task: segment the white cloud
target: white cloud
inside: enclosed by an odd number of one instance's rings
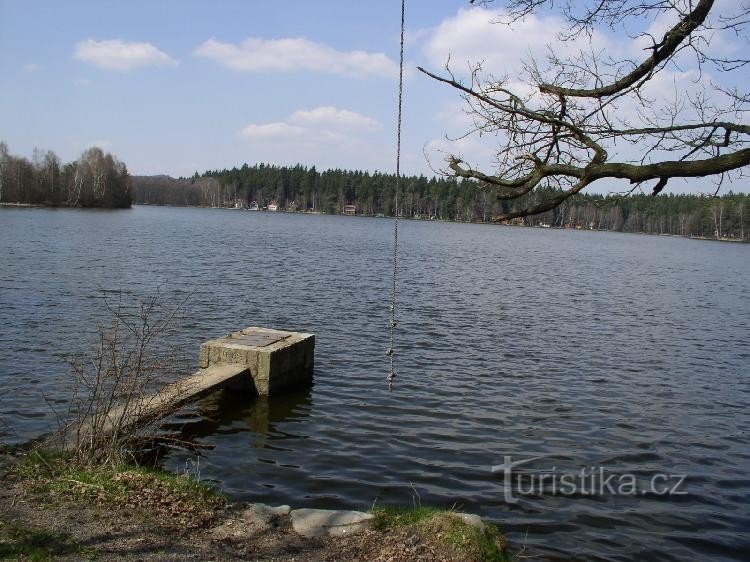
[[[74,57],[97,67],[109,70],[126,71],[148,66],[176,66],[178,62],[150,43],[138,42],[127,42],[120,39],[102,40],[87,39],[76,44],[74,53]]]
[[[564,22],[551,16],[529,17],[511,26],[493,23],[498,20],[498,11],[476,8],[459,10],[457,14],[443,20],[423,42],[423,52],[430,64],[438,73],[450,54],[452,71],[466,80],[465,72],[469,64],[483,62],[484,78],[491,72],[499,78],[508,74],[507,88],[530,100],[529,105],[535,106],[539,94],[532,85],[523,82],[522,59],[532,56],[544,64],[547,44],[551,44],[555,54],[560,57],[577,55],[580,51],[603,50],[617,60],[641,60],[650,53],[643,49],[650,43],[642,37],[635,40],[622,34],[612,32],[607,36],[595,31],[590,43],[586,37],[579,41],[559,42],[556,36],[564,27]],[[686,98],[707,90],[717,107],[726,106],[726,100],[711,87],[710,69],[704,69],[702,75],[694,69],[694,53],[685,53],[683,67],[669,66],[654,76],[641,90],[646,102],[630,97],[620,98],[610,108],[610,121],[623,128],[633,127],[643,123],[643,115],[667,122],[671,119],[670,106],[684,107],[680,117],[684,123],[699,119]],[[451,154],[464,158],[470,166],[487,171],[497,169],[496,152],[506,139],[502,132],[480,135],[476,133],[454,140],[434,138],[425,144],[425,152],[434,168],[443,168],[445,155]],[[466,106],[459,102],[456,95],[456,100],[441,107],[434,115],[435,120],[450,137],[460,137],[473,129],[472,117],[462,111]],[[605,143],[611,161],[636,161],[643,156],[643,148],[629,143]],[[660,16],[644,26],[658,41],[677,20],[673,17]],[[715,32],[712,37],[712,53],[730,54],[734,46],[723,33]],[[663,152],[655,152],[650,155],[655,160],[669,157]]]
[[[298,163],[319,168],[383,169],[384,163],[392,161],[392,143],[384,144],[380,132],[382,125],[376,120],[366,115],[350,110],[327,105],[309,109],[305,108],[292,112],[283,120],[261,123],[250,123],[238,132],[237,136],[244,141],[236,145],[243,154],[250,150],[254,161],[265,161],[290,165]]]
[[[299,110],[294,112],[289,118],[290,122],[306,126],[319,127],[327,127],[339,129],[369,131],[373,131],[382,128],[382,125],[376,120],[368,116],[352,111],[344,109],[338,109],[332,106],[323,106],[310,110]]]
[[[351,141],[354,136],[364,133],[369,133],[382,128],[381,124],[371,117],[349,110],[341,109],[331,106],[324,106],[308,110],[300,109],[291,114],[285,121],[257,124],[249,124],[238,133],[243,137],[254,140],[298,141],[303,142],[335,141],[336,142]]]
[[[431,68],[439,74],[449,57],[451,70],[460,78],[465,78],[474,64],[481,63],[484,77],[507,78],[506,86],[535,105],[538,92],[535,87],[524,81],[523,61],[532,57],[540,62],[548,56],[548,45],[555,44],[555,54],[559,56],[569,55],[592,47],[588,40],[566,42],[561,45],[556,44],[556,35],[566,27],[561,19],[550,16],[528,16],[510,26],[497,22],[502,15],[500,10],[480,8],[464,8],[441,22],[423,42],[423,52]],[[504,140],[503,132],[478,134],[475,130],[474,116],[466,113],[467,106],[457,97],[440,107],[434,115],[434,120],[449,137],[433,138],[424,145],[424,151],[433,170],[445,170],[447,155],[453,155],[465,160],[470,167],[490,172],[497,168],[497,150]],[[606,39],[595,33],[591,43],[600,49],[606,43]]]
[[[450,55],[451,67],[459,71],[466,68],[468,64],[483,62],[486,70],[497,73],[513,73],[519,69],[521,58],[529,53],[529,49],[543,47],[560,28],[556,21],[542,21],[535,16],[526,18],[512,27],[493,23],[497,18],[497,12],[482,8],[462,9],[454,16],[443,20],[426,43],[424,49],[431,65],[438,68],[444,65]]]
[[[502,14],[500,10],[478,8],[460,9],[455,16],[445,19],[436,27],[424,46],[424,52],[433,68],[442,68],[450,56],[451,69],[460,72],[481,61],[484,70],[498,77],[505,75],[514,76],[521,72],[523,59],[527,59],[531,56],[539,60],[547,57],[548,45],[554,45],[555,56],[563,56],[593,47],[598,50],[610,44],[602,33],[594,32],[590,43],[586,37],[564,42],[556,42],[557,34],[565,29],[565,23],[558,17],[530,15],[510,25],[497,23]]]
[[[304,38],[287,38],[267,40],[250,37],[237,44],[224,43],[212,38],[199,45],[194,51],[194,55],[210,59],[234,70],[257,72],[287,72],[300,70],[360,77],[370,75],[391,77],[397,73],[397,65],[383,53],[371,53],[363,51],[339,51],[325,44],[314,42]]]
[[[506,86],[513,92],[528,100],[528,104],[533,107],[539,102],[539,92],[533,84],[524,80],[523,59],[536,58],[543,70],[549,44],[557,57],[576,56],[582,51],[605,51],[616,58],[633,57],[634,42],[628,37],[613,35],[607,36],[595,30],[590,41],[584,34],[579,40],[559,41],[556,36],[566,28],[564,20],[551,16],[529,16],[509,26],[497,22],[502,15],[501,11],[481,8],[460,9],[457,14],[442,21],[424,43],[424,52],[432,67],[439,71],[450,54],[452,70],[460,77],[473,63],[482,62],[483,78],[491,74],[498,78],[507,74]],[[466,157],[471,165],[491,169],[495,165],[494,151],[505,140],[501,132],[497,137],[491,132],[481,136],[477,133],[455,141],[435,139],[427,143],[426,148],[434,165],[436,160],[441,165],[440,153],[444,152]],[[696,90],[692,73],[665,71],[656,75],[643,91],[660,104],[683,97],[687,92]],[[460,110],[466,105],[453,102],[439,110],[435,116],[450,137],[460,137],[473,129],[473,117]],[[610,119],[631,126],[639,122],[643,108],[633,99],[620,99],[612,108]],[[609,147],[612,158],[633,154],[633,146],[623,145],[618,147]],[[670,23],[662,18],[651,26],[650,30],[657,35],[670,27]],[[638,45],[638,56],[643,56],[642,45]]]
[[[262,124],[249,124],[240,131],[240,134],[246,138],[258,140],[271,140],[275,139],[286,140],[293,138],[298,138],[306,133],[307,129],[297,126],[291,125],[285,122],[274,122]]]
[[[28,63],[23,66],[23,70],[26,72],[30,73],[38,71],[41,67],[38,65],[34,63]]]

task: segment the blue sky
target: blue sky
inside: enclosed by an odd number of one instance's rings
[[[4,79],[0,94],[0,139],[8,143],[11,153],[30,156],[35,147],[54,150],[65,162],[77,158],[85,148],[96,144],[120,157],[134,174],[166,173],[175,176],[247,163],[264,162],[393,171],[400,1],[359,2],[331,0],[299,1],[73,1],[0,0],[0,70]],[[560,22],[544,15],[514,31],[490,22],[495,11],[472,8],[466,0],[411,0],[407,6],[407,65],[403,166],[406,173],[431,173],[423,152],[429,154],[433,167],[440,167],[445,150],[458,152],[477,165],[486,165],[492,159],[492,139],[472,138],[449,144],[444,135],[460,136],[469,126],[456,93],[413,70],[419,64],[439,71],[450,52],[454,66],[465,69],[467,61],[485,59],[488,67],[513,72],[521,56],[542,49]],[[610,46],[616,48],[619,40],[609,36]]]

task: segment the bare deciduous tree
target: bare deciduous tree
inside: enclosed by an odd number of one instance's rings
[[[672,178],[712,177],[717,182],[716,194],[726,176],[740,177],[750,162],[750,126],[742,122],[749,108],[750,97],[744,77],[750,61],[746,28],[750,23],[750,1],[727,2],[704,0],[584,0],[563,2],[558,12],[565,18],[566,30],[557,37],[567,49],[550,49],[546,62],[524,61],[522,76],[495,78],[476,63],[467,82],[457,78],[447,63],[443,76],[420,67],[421,72],[460,91],[475,125],[470,133],[495,134],[500,141],[495,172],[476,170],[460,155],[448,156],[446,173],[494,187],[500,200],[518,200],[538,187],[552,187],[546,199],[523,205],[495,218],[502,220],[550,211],[592,183],[607,178],[628,180],[632,184],[629,193],[650,180],[653,196],[661,192]],[[591,40],[602,26],[646,45],[642,59],[635,60],[592,47]],[[665,70],[685,72],[690,69],[693,79],[690,89],[669,100],[649,93],[649,85]],[[553,0],[507,0],[499,23],[510,25],[561,5]],[[587,40],[589,48],[565,56],[573,42]],[[531,87],[525,95],[512,87],[520,79]],[[667,31],[656,36],[648,31],[667,21]],[[717,49],[715,44],[728,39],[737,49]]]
[[[93,352],[69,357],[73,380],[70,420],[64,420],[60,432],[51,438],[51,443],[71,452],[75,460],[82,464],[103,462],[117,464],[125,460],[145,442],[153,441],[162,415],[171,412],[170,404],[179,402],[184,390],[178,380],[164,386],[175,374],[184,368],[178,354],[164,345],[164,341],[173,328],[173,321],[180,307],[165,310],[158,295],[134,307],[123,305],[121,293],[114,307],[104,298],[105,303],[112,316],[112,323],[108,326],[99,326],[96,346]],[[164,389],[168,389],[170,401],[163,401]],[[162,394],[155,392],[162,386]]]

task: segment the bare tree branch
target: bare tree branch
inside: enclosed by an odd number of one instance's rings
[[[452,155],[447,158],[447,174],[473,181],[480,187],[490,188],[502,203],[541,193],[536,188],[553,188],[554,194],[509,211],[505,203],[497,221],[551,210],[592,183],[606,178],[624,179],[637,186],[646,181],[656,180],[651,193],[658,196],[673,178],[717,177],[721,183],[727,174],[750,166],[750,126],[742,121],[750,108],[750,95],[737,88],[738,75],[732,73],[750,63],[750,57],[717,55],[710,47],[714,34],[733,32],[739,40],[746,40],[745,27],[750,21],[750,3],[744,2],[731,13],[718,13],[714,0],[592,0],[565,4],[561,10],[568,23],[568,30],[560,35],[560,41],[567,42],[585,32],[590,38],[599,25],[623,29],[626,24],[641,25],[642,31],[630,37],[651,37],[650,56],[640,62],[615,59],[591,48],[564,59],[551,47],[546,65],[527,60],[522,77],[535,91],[524,96],[515,92],[510,79],[494,79],[477,63],[464,83],[447,65],[443,76],[418,66],[422,73],[459,91],[475,124],[468,134],[493,135],[501,142],[496,154],[497,171],[490,173],[472,168],[463,157]],[[703,77],[703,65],[710,62],[726,81],[716,85],[713,79],[694,81],[689,91],[676,91],[673,101],[660,95],[650,98],[648,85],[668,64],[681,69],[690,59],[694,55],[694,76]],[[506,0],[505,21],[509,26],[542,9],[555,8],[553,0]],[[677,21],[657,40],[648,33],[656,18],[672,16]],[[624,154],[637,154],[636,158],[623,158]]]

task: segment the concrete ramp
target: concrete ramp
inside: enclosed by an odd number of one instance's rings
[[[142,405],[141,415],[147,417],[152,416],[163,417],[173,412],[184,404],[195,400],[213,391],[232,385],[244,385],[243,378],[249,377],[248,366],[236,364],[226,364],[213,366],[205,369],[201,369],[188,377],[167,385],[154,395],[146,399]]]
[[[92,438],[92,431],[97,431],[97,441],[111,436],[118,427],[120,431],[131,431],[168,416],[185,404],[198,399],[207,394],[233,384],[246,385],[242,379],[249,377],[248,367],[241,365],[219,365],[200,370],[185,378],[165,386],[157,392],[129,404],[116,407],[106,412],[93,415],[79,426],[74,423],[68,427],[60,438],[63,450],[73,450],[78,442]]]

